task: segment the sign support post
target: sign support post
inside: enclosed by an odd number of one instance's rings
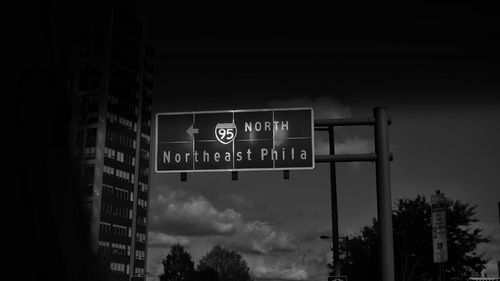
[[[330,149],[334,145],[333,132],[333,126],[353,126],[366,125],[375,126],[374,130],[375,140],[375,153],[365,154],[356,154],[334,155],[332,148],[330,155],[315,155],[315,162],[328,162],[332,164],[336,162],[364,162],[362,161],[376,162],[377,209],[377,214],[379,222],[380,242],[379,240],[380,252],[380,268],[381,280],[388,281],[395,281],[394,266],[392,216],[391,188],[390,179],[390,161],[392,161],[392,155],[389,150],[388,126],[391,122],[386,108],[378,107],[374,109],[374,117],[362,118],[336,119],[331,119],[315,120],[315,130],[320,131],[328,131],[330,138]],[[334,257],[336,252],[338,258],[338,229],[337,208],[336,181],[333,165],[331,165],[331,171],[332,201],[332,234]],[[328,277],[334,278],[340,276],[340,267],[338,261],[334,261],[335,277]],[[338,270],[336,267],[338,263]]]
[[[388,131],[388,114],[386,108],[374,108],[375,126],[375,140],[376,166],[377,205],[377,214],[379,222],[380,242],[381,280],[390,281],[395,281],[394,268],[393,243],[392,207],[391,194],[390,167],[390,157]]]
[[[330,162],[330,172],[331,194],[331,200],[332,222],[332,242],[333,262],[334,272],[335,276],[340,276],[339,246],[338,220],[337,197],[336,172],[336,166],[335,162]],[[334,130],[334,126],[328,126],[329,139],[329,143],[330,155],[335,155]]]

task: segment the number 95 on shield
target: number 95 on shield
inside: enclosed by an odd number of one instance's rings
[[[215,128],[215,134],[218,141],[224,144],[227,144],[231,142],[235,139],[237,133],[237,129],[235,124],[233,123],[218,123]]]

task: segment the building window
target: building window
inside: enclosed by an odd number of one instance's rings
[[[144,268],[135,267],[134,270],[134,277],[144,277]]]
[[[110,243],[105,241],[99,241],[98,243],[99,247],[99,251],[100,250],[105,253],[108,253],[110,250]]]
[[[136,250],[135,253],[135,259],[140,260],[144,260],[145,254],[145,252],[140,250]]]
[[[141,167],[139,170],[139,174],[143,176],[148,176],[149,174],[149,168],[147,167]]]
[[[108,101],[111,102],[109,103],[114,105],[118,104],[118,98],[112,95],[108,95]]]
[[[139,182],[139,186],[141,191],[143,192],[147,192],[148,190],[148,185],[147,183]]]
[[[113,187],[108,185],[103,184],[102,192],[104,194],[102,195],[111,196],[113,195]]]
[[[111,234],[112,230],[112,227],[110,223],[104,222],[100,222],[100,230],[102,233]]]
[[[87,131],[85,143],[84,153],[83,157],[85,160],[94,159],[95,159],[96,147],[96,143],[97,129],[89,129]]]
[[[142,199],[138,199],[138,205],[141,206],[141,207],[146,209],[147,207],[147,201]]]
[[[117,205],[107,203],[103,203],[101,208],[103,213],[119,217],[128,219],[132,219],[132,210],[128,208]]]
[[[144,141],[149,144],[150,140],[150,136],[144,133],[141,133],[141,139]]]
[[[93,185],[91,184],[84,184],[81,186],[82,190],[82,196],[89,197],[87,196],[92,196],[93,194]]]
[[[126,250],[131,246],[123,245],[125,244],[115,243],[111,243],[111,247],[112,253],[119,255],[127,255],[128,251]]]
[[[126,272],[125,269],[125,264],[121,263],[112,262],[111,264],[110,262],[110,269],[115,272],[120,272],[124,273]]]
[[[150,156],[150,155],[149,151],[146,150],[141,148],[140,153],[140,157],[145,160],[149,160]]]
[[[86,160],[95,159],[96,149],[96,147],[86,147],[84,150],[84,159]]]
[[[76,146],[75,155],[77,159],[80,159],[82,156],[82,151],[84,134],[84,130],[79,130],[77,131],[76,142]]]
[[[92,211],[92,202],[90,201],[86,201],[82,203],[82,208],[85,213],[91,213]]]
[[[118,117],[117,115],[110,112],[107,113],[107,118],[110,123],[114,123],[118,121]]]
[[[104,165],[103,168],[103,172],[106,174],[110,175],[114,175],[115,171],[116,170],[112,167],[111,167]]]
[[[136,241],[138,242],[145,243],[146,239],[146,234],[144,233],[136,232]]]
[[[120,162],[124,162],[124,153],[120,152],[117,152],[117,156],[116,160]]]
[[[126,237],[127,235],[127,230],[128,228],[124,226],[114,224],[113,227],[113,233],[114,235]]]
[[[116,196],[116,198],[123,200],[128,200],[129,191],[123,189],[117,188],[115,188]]]
[[[150,128],[151,126],[151,120],[147,119],[149,120],[143,120],[143,126]]]
[[[98,112],[96,111],[89,111],[87,114],[87,122],[88,124],[92,124],[97,123],[98,119]]]
[[[138,216],[137,219],[137,224],[139,225],[146,226],[147,218],[142,216]]]
[[[123,135],[117,132],[110,129],[108,129],[107,132],[107,140],[113,142],[117,143],[123,146],[132,147],[135,149],[136,144],[135,143],[135,139]]]

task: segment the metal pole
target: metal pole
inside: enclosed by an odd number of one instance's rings
[[[332,245],[334,273],[335,276],[340,276],[339,248],[338,220],[337,205],[337,199],[336,176],[336,169],[335,162],[330,162],[330,171],[331,193],[331,201],[332,223]],[[333,125],[328,127],[329,137],[329,141],[330,155],[335,155],[334,138],[334,129]]]
[[[388,135],[388,115],[387,108],[378,107],[374,108],[375,126],[375,151],[377,156],[376,163],[377,208],[377,212],[379,224],[380,242],[380,256],[381,268],[380,272],[381,276],[380,280],[387,281],[395,281],[394,268],[394,262],[392,220],[390,166],[389,140]]]
[[[445,280],[443,278],[443,263],[438,263],[439,265],[439,280],[441,281]]]

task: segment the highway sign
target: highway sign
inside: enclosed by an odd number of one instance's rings
[[[155,137],[156,154],[155,159],[155,172],[160,173],[227,171],[286,170],[303,169],[311,169],[315,168],[314,157],[314,121],[312,108],[288,108],[286,109],[266,109],[162,113],[156,114]]]
[[[448,259],[447,238],[446,223],[446,200],[444,194],[438,193],[431,196],[432,227],[433,249],[433,257],[434,263],[439,263],[446,262]]]

